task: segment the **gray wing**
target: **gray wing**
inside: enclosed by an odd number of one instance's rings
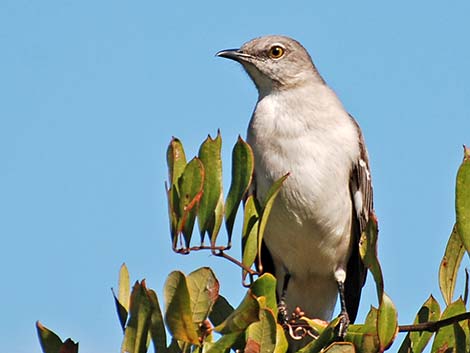
[[[369,217],[373,212],[373,195],[371,178],[369,166],[369,160],[367,151],[362,133],[357,123],[351,115],[351,118],[356,126],[359,138],[360,156],[359,160],[355,162],[351,171],[350,184],[350,190],[353,207],[352,220],[353,218],[352,235],[353,249],[347,267],[347,271],[345,285],[345,291],[346,307],[351,323],[355,321],[357,314],[362,288],[365,283],[367,271],[359,255],[359,243],[360,237],[367,224]]]

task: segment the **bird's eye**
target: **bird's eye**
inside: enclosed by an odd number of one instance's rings
[[[277,59],[281,58],[284,54],[285,50],[281,46],[277,46],[277,45],[270,48],[268,53],[269,57],[273,59]]]

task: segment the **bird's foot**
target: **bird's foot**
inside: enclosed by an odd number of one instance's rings
[[[280,300],[278,304],[278,322],[284,327],[288,325],[289,321],[288,317],[288,313],[287,306],[284,300]]]
[[[337,327],[338,333],[338,338],[342,340],[345,338],[350,322],[348,313],[346,311],[342,311],[339,316],[339,323]]]
[[[285,332],[289,337],[295,341],[299,341],[309,336],[313,338],[318,338],[318,332],[317,332],[301,319],[305,316],[305,314],[300,307],[296,307],[293,312],[289,315],[284,301],[280,301],[278,305],[278,321],[282,326]]]

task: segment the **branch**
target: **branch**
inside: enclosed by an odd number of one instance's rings
[[[222,251],[228,249],[228,247],[222,246],[209,246],[201,245],[199,246],[195,246],[187,248],[177,248],[173,247],[173,249],[176,253],[186,255],[190,253],[191,251],[206,250],[211,250],[214,252],[215,250],[220,251]]]
[[[399,332],[409,332],[424,331],[435,332],[441,328],[461,321],[470,319],[470,312],[467,312],[460,314],[441,320],[422,323],[409,325],[399,325]]]
[[[228,260],[237,265],[247,272],[250,276],[259,275],[260,275],[260,273],[248,267],[238,260],[231,256],[226,254],[223,250],[220,250],[217,252],[212,251],[214,255],[220,257],[224,258]]]
[[[435,332],[439,330],[440,328],[454,324],[464,320],[470,320],[470,312],[466,312],[461,314],[460,314],[441,320],[416,324],[406,325],[400,325],[398,328],[400,332],[423,332],[421,331]],[[309,325],[303,321],[299,321],[300,317],[297,317],[292,321],[282,326],[288,331],[290,337],[295,340],[299,340],[309,335],[315,339],[318,337],[319,333]]]
[[[421,331],[435,332],[439,330],[440,328],[451,325],[458,322],[466,320],[470,320],[470,311],[441,320],[407,325],[399,325],[398,328],[399,332],[423,332]],[[219,246],[209,246],[201,245],[188,248],[172,249],[176,252],[182,254],[188,254],[192,251],[207,250],[211,250],[213,255],[215,256],[224,258],[235,264],[252,276],[260,275],[260,273],[243,264],[242,262],[224,252],[229,247]],[[303,325],[298,325],[294,324],[293,327],[305,326]]]
[[[174,248],[172,249],[177,253],[185,255],[189,254],[192,251],[207,250],[211,250],[213,255],[215,256],[224,258],[237,265],[245,271],[251,276],[260,275],[260,273],[248,267],[241,262],[235,258],[223,252],[231,247],[219,246],[211,246],[199,245],[201,246],[196,246],[188,248],[182,248],[178,249]]]

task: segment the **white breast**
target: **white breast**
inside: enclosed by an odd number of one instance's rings
[[[265,234],[265,241],[274,259],[277,270],[286,269],[291,275],[290,289],[301,283],[311,283],[311,291],[321,290],[326,293],[325,300],[329,303],[299,303],[303,298],[288,297],[288,302],[301,306],[304,311],[322,317],[330,316],[336,300],[336,286],[333,273],[340,267],[346,264],[349,254],[349,243],[352,208],[349,186],[350,172],[354,161],[358,159],[359,151],[357,131],[351,120],[334,93],[325,85],[273,93],[264,97],[258,103],[248,129],[248,141],[254,150],[257,196],[262,199],[273,182],[288,172],[291,174],[283,186],[273,208]],[[306,96],[312,96],[311,100],[299,99]],[[319,308],[329,312],[318,312]],[[297,291],[295,296],[303,296]]]

